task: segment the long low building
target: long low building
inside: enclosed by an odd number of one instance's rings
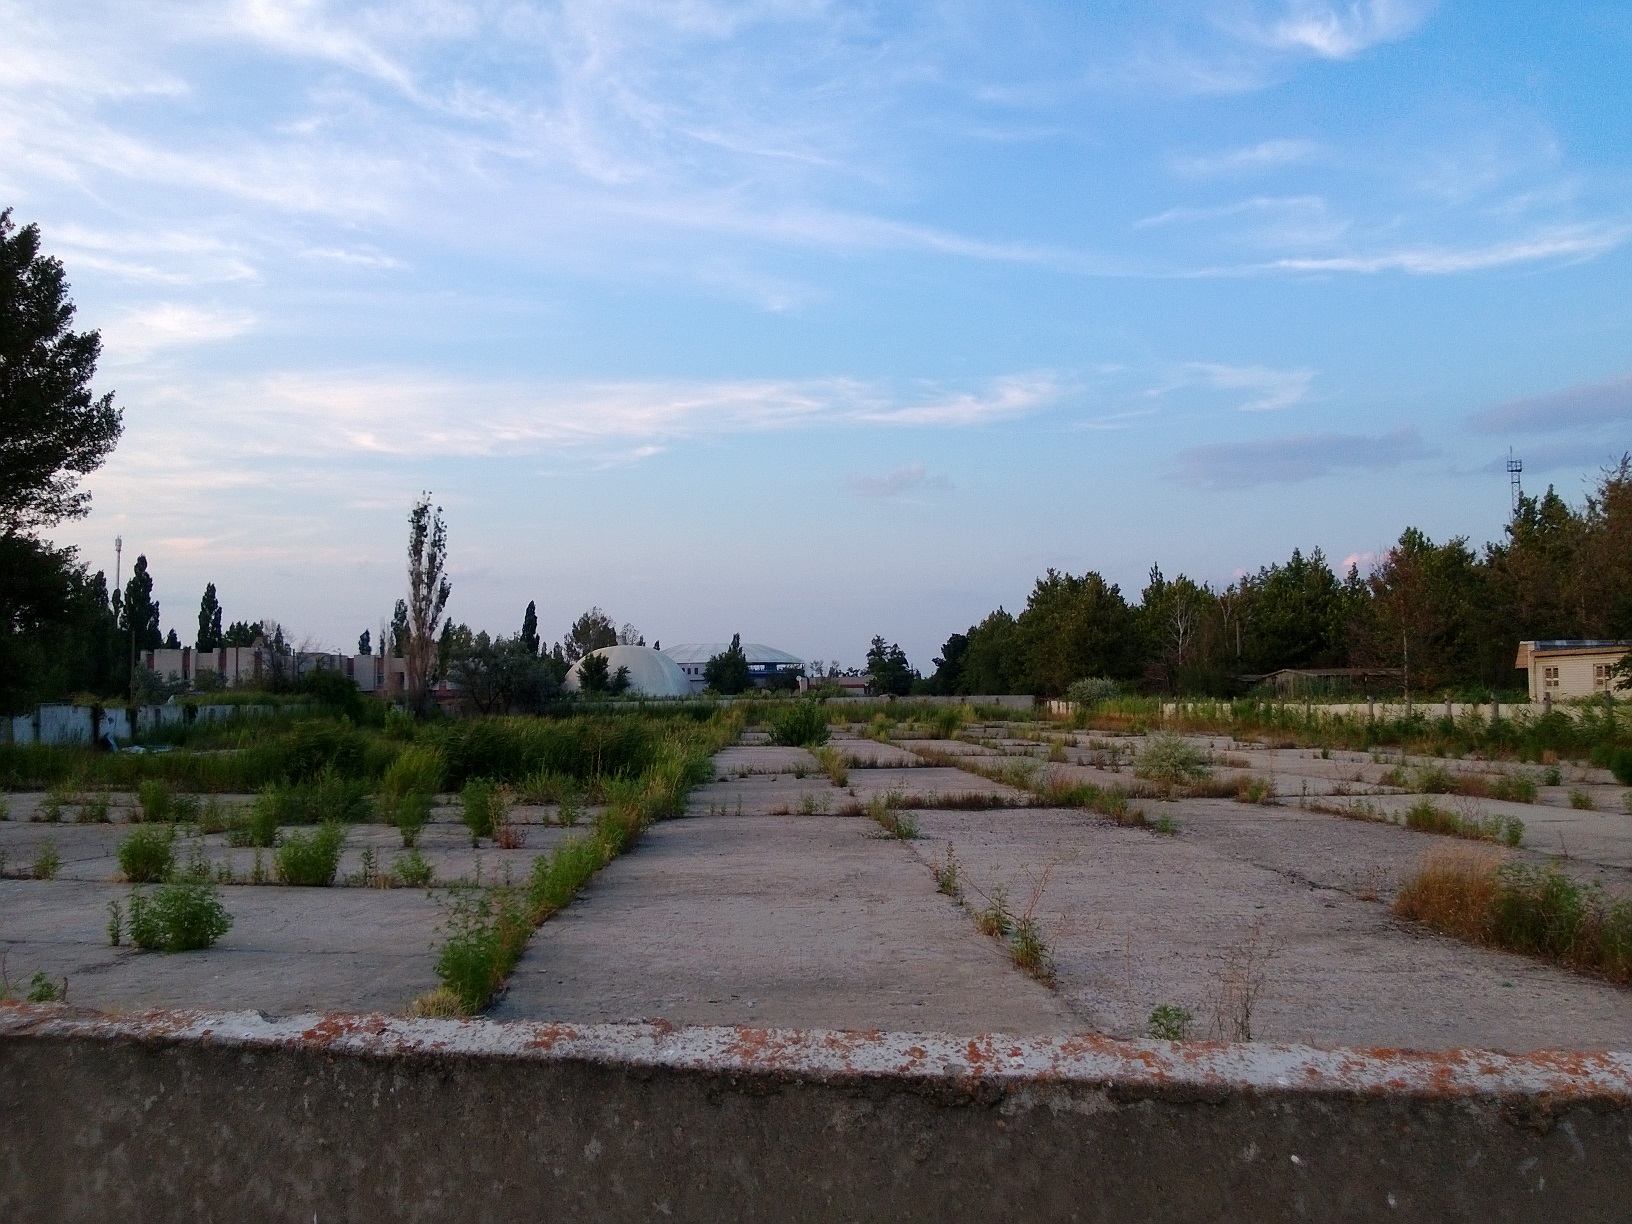
[[[766,688],[781,674],[802,674],[805,661],[785,651],[759,643],[741,643],[755,687]],[[729,650],[730,642],[687,644],[664,648],[661,652],[678,665],[686,676],[693,692],[699,692],[708,686],[704,673],[710,659]]]

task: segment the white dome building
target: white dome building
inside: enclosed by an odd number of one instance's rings
[[[584,657],[603,656],[607,661],[609,680],[622,666],[628,669],[629,693],[653,697],[678,697],[691,695],[692,687],[684,671],[671,658],[649,647],[633,645],[618,645],[594,650]],[[582,659],[572,666],[563,682],[563,688],[571,693],[579,691]]]

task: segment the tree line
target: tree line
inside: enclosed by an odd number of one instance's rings
[[[1358,668],[1398,671],[1397,687],[1474,696],[1523,690],[1525,681],[1513,667],[1519,641],[1563,638],[1618,639],[1632,637],[1632,456],[1606,469],[1581,505],[1571,505],[1551,487],[1540,497],[1521,497],[1500,541],[1476,550],[1464,536],[1438,543],[1409,527],[1369,574],[1337,574],[1318,549],[1269,565],[1220,589],[1153,568],[1136,602],[1096,571],[1077,576],[1051,569],[1037,581],[1018,615],[1000,607],[976,624],[947,638],[921,691],[951,694],[1031,693],[1059,697],[1076,680],[1103,677],[1142,692],[1227,696],[1239,694],[1258,677],[1283,668]]]

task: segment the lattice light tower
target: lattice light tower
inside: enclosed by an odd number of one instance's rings
[[[1522,460],[1514,457],[1510,447],[1510,454],[1505,466],[1509,475],[1511,510],[1515,515],[1519,507],[1519,503],[1522,496],[1521,477],[1523,467]]]

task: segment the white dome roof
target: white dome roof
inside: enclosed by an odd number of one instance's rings
[[[607,658],[609,679],[621,667],[628,667],[630,693],[655,697],[690,696],[692,687],[686,675],[672,659],[647,646],[619,645],[598,649],[589,653]],[[572,666],[563,683],[564,690],[575,692],[579,690],[582,660]]]

